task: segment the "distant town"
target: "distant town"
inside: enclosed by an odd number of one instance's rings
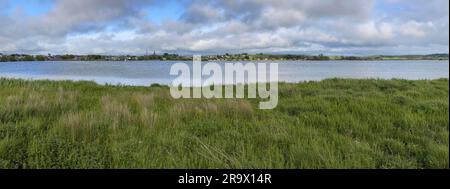
[[[249,54],[247,53],[233,54],[226,53],[221,55],[208,55],[202,56],[202,61],[272,61],[276,60],[278,61],[303,60],[308,61],[345,60],[448,60],[449,54],[412,55],[407,55],[389,56],[385,55],[363,56],[327,56],[322,54],[316,55],[306,55],[284,54],[265,54],[261,53],[257,54]],[[75,55],[71,54],[59,55],[54,55],[50,54],[44,55],[14,54],[4,54],[0,53],[0,62],[29,61],[138,61],[149,60],[172,61],[188,61],[192,60],[192,56],[166,53],[160,54],[143,55],[139,56],[133,55]]]

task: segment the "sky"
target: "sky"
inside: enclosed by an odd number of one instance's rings
[[[247,53],[353,55],[383,55],[449,53],[449,0],[283,0],[0,0],[0,53],[7,54],[15,53],[36,54],[76,54],[143,55],[147,52],[168,53],[176,53],[185,55],[199,54]]]

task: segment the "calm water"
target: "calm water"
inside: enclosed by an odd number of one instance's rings
[[[0,62],[0,77],[30,79],[71,80],[85,80],[94,81],[101,84],[105,83],[143,86],[147,86],[153,83],[170,84],[176,76],[170,76],[169,73],[171,65],[181,61],[167,61],[163,62],[159,61],[110,62],[96,61],[98,62],[83,62]],[[313,80],[319,80],[336,77],[341,78],[381,78],[386,79],[395,78],[410,79],[412,80],[421,79],[449,78],[449,61],[278,61],[279,65],[279,81],[294,82]],[[222,66],[226,63],[222,62]]]

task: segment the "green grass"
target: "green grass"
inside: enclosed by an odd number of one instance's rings
[[[364,80],[334,79],[296,84],[280,84],[280,98],[278,107],[273,110],[258,110],[258,99],[174,99],[170,96],[168,88],[159,86],[145,87],[101,86],[90,82],[48,81],[31,81],[0,79],[0,168],[445,168],[449,169],[449,83],[447,79],[414,81],[402,80]]]

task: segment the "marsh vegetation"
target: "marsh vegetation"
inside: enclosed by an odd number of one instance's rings
[[[449,79],[411,81],[407,80],[374,80],[330,79],[317,82],[307,82],[295,84],[282,83],[279,87],[279,106],[272,110],[258,110],[259,99],[172,99],[167,87],[156,85],[149,87],[104,86],[89,82],[53,81],[32,81],[0,79],[0,168],[449,168]]]

